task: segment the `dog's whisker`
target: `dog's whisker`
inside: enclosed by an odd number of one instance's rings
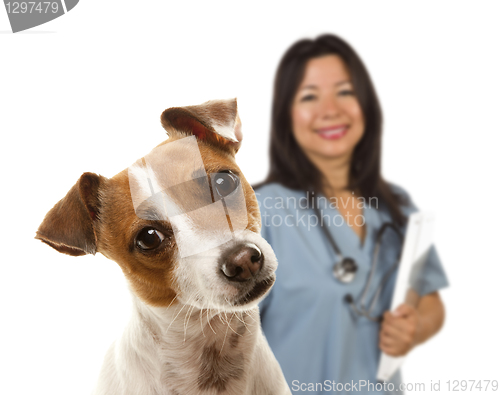
[[[225,301],[226,301],[229,306],[233,306],[233,303],[232,303],[228,300],[226,296],[224,296]]]
[[[186,305],[187,304],[183,304],[181,308],[169,325],[166,330],[165,335],[169,332],[168,331],[179,315],[182,311]]]
[[[185,318],[185,320],[184,324],[187,326],[191,317],[192,312],[193,312],[196,307],[193,303],[198,298],[199,294],[198,293],[193,296],[193,297],[189,302],[191,306],[187,313],[187,318]]]
[[[243,324],[248,332],[251,334],[252,334],[252,332],[249,327],[245,320],[244,319],[243,315],[244,313],[248,315],[248,313],[246,312],[241,312],[242,319],[239,320],[243,323]],[[254,322],[256,322],[255,319]]]
[[[224,324],[228,321],[224,319],[222,315],[223,314],[219,314],[220,312],[220,310],[217,310],[217,316],[222,324]]]
[[[249,312],[245,312],[246,316],[253,320],[255,323],[259,323],[258,322]]]
[[[250,329],[250,327],[245,320],[243,314],[248,315],[248,313],[246,312],[240,312],[241,316],[241,318],[237,316],[237,317],[243,324],[248,332],[251,334],[253,333]],[[255,319],[254,322],[256,322]]]
[[[200,319],[199,317],[200,322],[200,326],[203,337],[206,337],[204,333],[203,322],[203,308],[204,310],[203,306],[200,310]]]
[[[215,334],[216,334],[215,330],[213,328],[210,323],[210,320],[208,315],[208,311],[211,311],[210,307],[207,311],[207,322],[209,326],[213,332]]]
[[[237,319],[244,324],[246,324],[242,318],[241,318],[237,315],[236,314]],[[240,312],[241,316],[243,315],[243,312]]]
[[[245,320],[244,321],[243,312],[240,312],[241,319],[237,314],[237,318],[241,321],[239,322],[242,322],[246,329],[249,329],[247,324]]]
[[[167,309],[170,308],[170,307],[174,302],[177,298],[178,297],[177,293],[175,296],[167,307]]]
[[[229,323],[228,324],[229,330],[230,328],[232,332],[241,337],[243,337],[243,335],[237,332],[231,327]],[[234,312],[232,316],[230,321],[232,321],[232,320],[235,315],[237,316],[237,312]]]
[[[222,354],[223,348],[224,347],[227,336],[228,330],[230,326],[228,322],[228,328],[227,326],[225,334],[221,348],[219,353],[219,357]]]
[[[195,307],[196,306],[192,304],[188,310],[186,316],[184,320],[184,342],[186,341],[186,337],[187,329],[191,315]],[[195,299],[196,295],[195,297],[192,299]]]
[[[225,322],[223,320],[223,323],[226,323],[229,325],[229,324],[226,312],[224,310],[223,314],[224,313]]]

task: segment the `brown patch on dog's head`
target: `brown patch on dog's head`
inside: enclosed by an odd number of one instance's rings
[[[123,171],[107,182],[106,189],[102,191],[102,198],[105,202],[101,211],[98,232],[98,246],[97,250],[120,265],[134,292],[145,302],[154,306],[168,306],[176,296],[176,286],[173,271],[175,267],[176,248],[172,230],[167,221],[153,221],[141,219],[135,214],[131,199],[127,172]],[[137,242],[138,236],[146,229],[155,229],[165,237],[159,246],[151,250],[142,250]]]
[[[168,223],[156,223],[139,219],[135,214],[130,195],[127,173],[123,171],[111,179],[86,172],[71,189],[66,196],[49,211],[37,232],[36,237],[60,252],[75,256],[99,252],[119,264],[134,291],[139,297],[150,305],[163,306],[170,304],[175,297],[175,280],[172,274],[174,266],[175,244]],[[142,252],[136,245],[137,235],[142,229],[152,227],[161,229],[165,236],[160,248],[155,251]]]
[[[194,135],[200,140],[222,149],[228,150],[234,154],[239,150],[242,141],[241,124],[237,110],[237,102],[235,98],[231,100],[215,100],[209,101],[200,105],[183,107],[176,107],[170,108],[164,111],[161,116],[161,123],[171,138],[180,135]]]

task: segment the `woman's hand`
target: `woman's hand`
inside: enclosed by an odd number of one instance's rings
[[[379,346],[382,351],[388,355],[395,356],[402,356],[407,354],[413,347],[424,342],[438,332],[444,323],[444,307],[438,292],[433,292],[422,297],[419,302],[417,309],[407,304],[402,304],[392,313],[388,311],[384,313],[383,319],[379,335]]]
[[[393,312],[386,311],[384,314],[379,337],[379,346],[382,351],[388,355],[393,356],[399,356],[406,355],[417,343],[419,337],[420,323],[421,319],[418,310],[411,306],[406,304],[402,304]]]

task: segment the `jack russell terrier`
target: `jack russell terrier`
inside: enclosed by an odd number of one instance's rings
[[[187,395],[191,394],[278,395],[291,393],[280,368],[261,331],[258,304],[274,283],[277,260],[270,246],[259,234],[261,224],[258,204],[253,191],[235,162],[235,155],[240,146],[242,137],[236,99],[206,102],[202,105],[167,109],[161,114],[161,122],[170,137],[131,166],[110,179],[91,173],[84,173],[63,199],[48,212],[35,236],[60,252],[75,256],[99,252],[119,265],[128,281],[133,301],[132,318],[120,337],[111,347],[106,355],[95,391],[95,395]]]

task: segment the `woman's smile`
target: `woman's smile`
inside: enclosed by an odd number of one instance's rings
[[[348,131],[349,128],[348,125],[333,125],[335,126],[330,126],[321,128],[319,129],[315,129],[315,132],[322,138],[328,140],[334,140],[342,138]]]

